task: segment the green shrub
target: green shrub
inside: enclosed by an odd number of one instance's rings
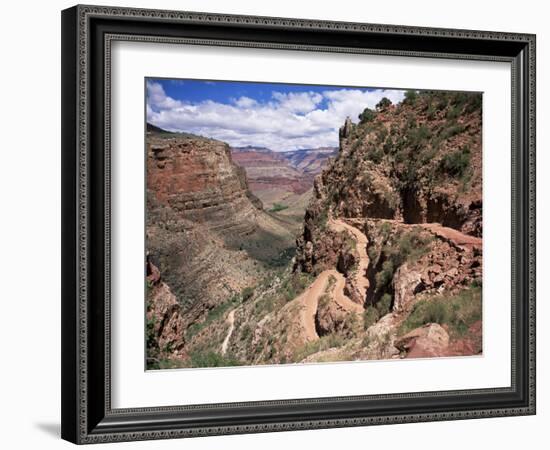
[[[367,254],[369,258],[371,264],[375,263],[375,262],[378,257],[378,252],[375,247],[374,245],[369,245],[367,248]]]
[[[470,150],[468,146],[466,146],[461,148],[461,149],[445,155],[441,161],[441,167],[444,172],[452,176],[457,177],[462,177],[470,164]]]
[[[425,254],[430,250],[433,239],[430,235],[422,233],[419,229],[415,229],[395,235],[390,238],[389,231],[391,227],[386,221],[383,225],[390,227],[385,234],[381,225],[380,229],[384,244],[379,257],[383,262],[381,268],[375,275],[376,291],[382,295],[380,307],[382,316],[388,312],[391,305],[392,298],[390,294],[391,290],[391,284],[396,271],[405,261],[413,261],[419,258]]]
[[[430,120],[433,120],[437,111],[437,109],[435,105],[431,102],[430,102],[428,107],[426,111],[427,118]]]
[[[431,137],[431,133],[429,129],[424,125],[419,125],[421,126],[409,128],[407,132],[407,139],[411,147],[416,149],[425,144],[427,140]]]
[[[392,105],[392,102],[387,97],[383,97],[376,105],[376,109],[379,110],[383,110],[387,108]]]
[[[388,222],[382,222],[379,226],[379,231],[383,236],[384,240],[388,238],[389,234],[390,233],[392,228],[390,223]]]
[[[375,307],[371,306],[369,306],[364,310],[363,315],[363,319],[364,329],[367,330],[367,329],[378,321],[380,317],[380,315],[378,311]]]
[[[240,339],[244,341],[247,341],[251,339],[252,337],[252,330],[250,326],[248,325],[244,325],[242,328],[240,335]]]
[[[455,119],[459,116],[462,110],[462,106],[460,105],[454,105],[449,108],[446,115],[446,118],[450,120]]]
[[[156,347],[157,345],[157,338],[155,333],[156,317],[157,316],[152,315],[150,319],[147,320],[146,325],[147,347],[152,349]]]
[[[307,343],[295,351],[293,361],[299,362],[304,359],[308,356],[318,352],[326,350],[330,348],[337,348],[342,346],[346,343],[346,339],[342,336],[336,333],[332,333],[320,337],[320,338],[315,341]]]
[[[384,127],[379,130],[376,135],[377,141],[379,143],[383,143],[386,139],[388,136],[388,132],[386,128]]]
[[[190,367],[220,367],[237,366],[242,364],[236,359],[231,357],[225,357],[217,353],[210,351],[206,352],[192,352],[190,355]]]
[[[274,203],[272,208],[268,210],[270,211],[268,212],[278,212],[289,208],[287,207],[289,206],[281,204],[277,203]]]
[[[242,291],[241,296],[243,301],[247,301],[248,300],[253,296],[254,292],[254,288],[250,287],[247,287]]]
[[[431,236],[423,234],[416,228],[411,231],[402,234],[398,241],[398,248],[400,251],[402,260],[414,261],[424,255],[430,249],[430,243],[434,240]]]
[[[392,296],[388,293],[386,293],[382,295],[381,299],[377,302],[376,307],[381,317],[389,313],[391,309]]]
[[[283,299],[287,302],[292,300],[301,294],[311,283],[313,278],[311,274],[301,272],[297,272],[292,274],[284,280],[279,289],[279,294],[282,295]]]
[[[414,307],[408,318],[404,321],[399,330],[399,334],[403,335],[414,329],[430,323],[437,323],[441,325],[447,325],[450,333],[452,337],[463,336],[471,325],[482,318],[482,293],[480,287],[470,287],[452,296],[440,296],[419,301]]]
[[[404,104],[413,105],[416,101],[418,97],[418,92],[414,90],[407,90],[405,93],[405,97],[403,101]]]
[[[481,112],[482,104],[482,94],[480,93],[471,93],[468,100],[466,103],[465,110],[466,113],[471,113],[477,111]]]
[[[216,306],[208,311],[207,315],[203,322],[199,322],[191,324],[186,330],[186,339],[190,340],[194,336],[211,323],[222,318],[227,311],[235,307],[241,303],[241,298],[239,295],[235,295],[229,300]]]
[[[367,107],[368,108],[365,108],[363,112],[359,114],[358,118],[359,118],[361,124],[363,124],[372,121],[376,116],[376,112],[373,110]]]
[[[382,270],[378,272],[375,276],[377,290],[381,290],[388,286],[392,280],[395,270],[395,268],[392,259],[387,259],[389,260],[384,261],[382,265]]]
[[[375,163],[375,164],[379,164],[381,162],[384,155],[383,149],[381,148],[374,147],[365,155],[367,159]]]
[[[443,141],[444,140],[448,139],[464,131],[465,127],[462,125],[456,123],[452,123],[445,127],[443,128],[440,133],[440,137]]]

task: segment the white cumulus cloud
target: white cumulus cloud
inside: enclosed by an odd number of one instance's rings
[[[349,115],[355,122],[358,116],[366,107],[373,108],[385,96],[395,103],[403,99],[405,91],[377,89],[369,91],[351,88],[337,88],[321,92],[273,92],[269,102],[259,102],[252,98],[244,96],[234,99],[230,105],[209,100],[193,103],[174,99],[167,95],[160,83],[147,82],[147,119],[150,123],[170,131],[184,131],[225,141],[234,146],[254,145],[267,147],[277,151],[338,145],[338,129]]]

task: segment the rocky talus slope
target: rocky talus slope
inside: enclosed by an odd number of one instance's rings
[[[148,261],[147,266],[147,280],[149,291],[146,316],[147,324],[147,361],[149,365],[157,363],[163,360],[176,360],[186,358],[184,332],[185,334],[185,326],[180,305],[168,286],[162,281],[158,268]]]

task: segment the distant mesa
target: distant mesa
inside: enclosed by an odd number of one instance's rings
[[[190,138],[207,139],[202,136],[190,133],[184,132],[177,132],[169,131],[159,127],[147,122],[146,125],[146,130],[148,135],[155,135],[159,137],[182,138]]]
[[[146,125],[146,131],[152,133],[170,133],[170,132],[154,125],[148,122]]]

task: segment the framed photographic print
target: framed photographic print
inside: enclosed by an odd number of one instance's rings
[[[535,414],[535,36],[523,34],[88,6],[76,6],[62,12],[62,205],[62,436],[75,444]]]

